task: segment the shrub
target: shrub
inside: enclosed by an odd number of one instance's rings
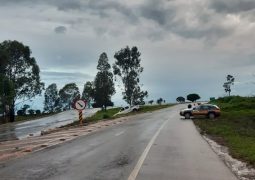
[[[41,111],[40,110],[36,110],[36,115],[40,115],[41,113]]]
[[[29,109],[28,111],[30,115],[34,115],[35,113],[36,112],[32,109]]]

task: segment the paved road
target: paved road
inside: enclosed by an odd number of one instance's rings
[[[65,180],[120,180],[125,179],[132,180],[136,179],[141,180],[208,180],[237,180],[231,172],[210,148],[196,130],[192,122],[188,120],[180,120],[178,113],[179,109],[184,106],[180,105],[152,113],[141,114],[133,117],[129,117],[129,120],[122,124],[107,128],[87,136],[80,137],[74,140],[58,146],[34,153],[19,159],[0,165],[0,169],[1,179],[5,180],[14,179],[21,180],[25,179],[30,180],[34,179]]]
[[[16,123],[1,125],[0,128],[0,141],[3,141],[15,139],[20,139],[25,138],[30,135],[28,134],[33,134],[34,136],[42,134],[41,133],[41,131],[43,131],[69,124],[73,122],[78,119],[78,114],[76,110],[68,110],[70,111],[65,111],[51,116],[38,119],[24,122],[20,122]],[[83,111],[84,116],[90,116],[97,112],[100,109],[96,108],[93,108],[95,109],[85,109],[85,111]]]

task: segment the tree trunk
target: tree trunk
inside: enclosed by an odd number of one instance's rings
[[[14,101],[13,103],[10,107],[9,114],[9,120],[10,122],[14,122],[15,120],[15,111],[14,110],[15,106]]]

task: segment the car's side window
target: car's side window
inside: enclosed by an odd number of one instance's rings
[[[201,110],[208,110],[210,108],[207,106],[201,106]]]

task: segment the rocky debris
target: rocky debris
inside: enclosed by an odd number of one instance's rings
[[[24,152],[32,152],[34,150],[31,148],[27,148],[22,151]]]
[[[240,180],[255,180],[255,169],[251,167],[246,163],[240,161],[230,156],[229,153],[228,148],[219,144],[208,137],[209,136],[203,135],[203,138],[206,140],[213,150],[224,162],[234,173]]]

